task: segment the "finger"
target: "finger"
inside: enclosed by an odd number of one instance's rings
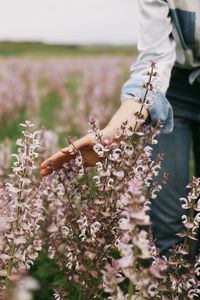
[[[42,164],[41,162],[40,168],[42,168],[42,169],[47,167],[49,164],[49,159],[45,160]]]
[[[54,167],[58,167],[62,165],[65,161],[67,161],[68,158],[66,154],[65,154],[60,151],[56,153],[52,156],[43,162],[43,163],[39,166],[43,169],[48,167],[51,162],[54,166]]]
[[[71,154],[69,153],[73,151],[74,153],[74,147],[71,145],[65,148],[61,149],[61,152],[65,154]]]
[[[70,149],[74,150],[74,148],[81,149],[82,147],[86,147],[87,146],[92,145],[92,135],[90,134],[87,135],[77,140],[71,145],[65,148],[64,148],[60,150],[64,153],[70,153]]]
[[[50,174],[54,171],[52,169],[48,168],[44,169],[39,173],[43,176],[45,176]]]

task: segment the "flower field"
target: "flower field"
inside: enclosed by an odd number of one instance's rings
[[[9,59],[0,61],[0,76],[1,80],[0,95],[0,103],[1,107],[0,118],[0,124],[9,123],[18,118],[20,110],[26,113],[25,115],[35,119],[38,125],[45,125],[50,128],[54,128],[53,120],[49,120],[48,114],[50,109],[55,111],[55,119],[59,120],[63,122],[61,130],[64,132],[69,132],[77,130],[77,134],[85,133],[88,128],[88,118],[89,114],[97,118],[102,126],[112,114],[114,109],[119,105],[119,93],[125,74],[131,62],[131,58],[121,57],[112,57],[101,56],[94,58],[81,58],[34,60],[28,59]]]
[[[172,247],[170,258],[160,257],[151,233],[149,214],[150,199],[155,198],[167,180],[167,174],[158,177],[164,155],[160,154],[153,162],[151,157],[152,146],[158,142],[156,138],[160,133],[160,123],[156,129],[144,124],[139,131],[134,128],[128,128],[125,121],[114,140],[102,140],[101,131],[119,106],[121,85],[129,75],[128,69],[134,58],[123,56],[103,56],[94,57],[54,58],[43,59],[23,58],[11,58],[0,61],[0,140],[0,196],[0,299],[20,300],[38,299],[76,299],[80,300],[97,299],[129,300],[158,299],[194,299],[199,296],[200,255],[192,262],[193,244],[197,237],[200,218],[200,179],[194,177],[188,187],[188,197],[179,199],[185,212],[182,218],[184,229],[179,235],[185,242]],[[81,152],[74,147],[71,153],[71,160],[60,169],[55,169],[52,164],[53,174],[40,178],[39,167],[42,162],[66,144],[66,140],[73,145],[73,140],[87,133],[88,129],[92,133],[94,144],[93,148],[99,159],[94,168],[85,168]],[[144,86],[147,94],[152,93],[151,78],[156,76],[153,63],[148,73],[149,77]],[[143,122],[142,110],[133,116],[139,122]],[[147,96],[142,101],[147,104]]]

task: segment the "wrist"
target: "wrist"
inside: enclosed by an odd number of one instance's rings
[[[138,112],[142,113],[144,117],[144,121],[148,120],[149,114],[148,110],[144,107],[142,103],[138,103],[136,100],[132,99],[125,99],[121,104],[121,105],[106,127],[102,130],[101,130],[103,137],[103,139],[107,138],[108,139],[114,139],[123,122],[126,121],[128,122],[127,127],[130,127],[135,128],[135,125],[137,125],[137,129],[139,125],[140,124],[136,124],[137,122],[135,116],[134,118],[134,113]]]
[[[103,141],[105,139],[113,139],[115,134],[114,135],[114,130],[115,129],[111,128],[112,127],[108,125],[103,129],[101,130],[102,136]]]
[[[142,109],[142,113],[144,117],[145,120],[148,119],[149,115],[149,113],[146,107],[144,106],[143,105],[143,103],[141,103],[137,102],[134,98],[129,98],[131,99],[125,99],[121,104],[122,109],[124,110],[124,109],[128,111],[138,112]],[[143,109],[142,107],[143,106]]]

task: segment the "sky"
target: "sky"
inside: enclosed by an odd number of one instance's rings
[[[22,40],[41,41],[51,43],[82,44],[135,44],[137,40],[137,0],[0,0],[0,40]]]

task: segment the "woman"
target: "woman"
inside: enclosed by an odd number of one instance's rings
[[[136,63],[131,66],[131,78],[123,85],[121,96],[121,105],[106,127],[102,131],[103,138],[114,138],[117,131],[123,121],[128,120],[128,126],[134,127],[135,122],[132,113],[140,110],[141,105],[134,99],[139,93],[142,97],[144,90],[140,85],[144,80],[144,74],[149,68],[150,60],[157,62],[157,71],[159,75],[157,82],[158,93],[153,100],[154,104],[143,110],[145,119],[150,118],[154,127],[159,119],[163,122],[163,133],[159,138],[159,142],[153,153],[165,153],[165,158],[162,169],[170,174],[167,183],[159,194],[157,199],[152,200],[151,215],[153,234],[162,255],[168,255],[168,249],[174,244],[182,240],[174,234],[181,231],[182,227],[181,219],[182,211],[179,198],[187,195],[186,186],[189,180],[189,158],[191,142],[193,141],[195,164],[195,175],[200,177],[200,0],[139,0],[139,18],[140,22],[138,47],[139,55]],[[87,134],[73,144],[81,151],[86,166],[94,166],[99,159],[93,149],[91,134]],[[43,176],[52,173],[48,166],[48,160],[52,161],[57,168],[61,167],[63,163],[70,159],[69,146],[46,160],[41,165]]]

